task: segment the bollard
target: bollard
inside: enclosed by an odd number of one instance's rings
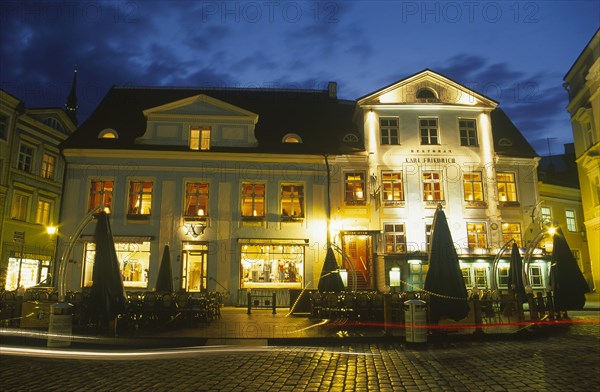
[[[273,292],[272,297],[272,314],[276,314],[276,292]]]
[[[251,293],[252,292],[248,291],[247,296],[247,314],[250,315],[251,313],[251,309],[252,305],[251,301],[252,301]]]
[[[51,309],[49,321],[47,347],[69,347],[71,343],[72,331],[72,305],[67,303],[56,303],[51,305]]]
[[[391,293],[384,293],[383,297],[384,301],[383,303],[384,307],[384,332],[387,336],[390,333],[389,329],[391,318],[391,311],[392,305],[391,300],[392,296]]]
[[[426,308],[427,304],[425,301],[413,299],[404,302],[405,308],[405,327],[406,343],[427,343],[427,313]]]
[[[534,298],[532,292],[528,292],[527,295],[528,302],[529,306],[530,318],[531,321],[538,321],[539,317]]]
[[[475,325],[476,327],[474,333],[478,335],[483,334],[482,324],[481,305],[478,295],[473,295],[473,301],[474,319]]]

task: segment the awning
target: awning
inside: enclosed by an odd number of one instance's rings
[[[269,245],[288,245],[305,246],[309,244],[309,239],[268,239],[246,238],[238,238],[238,243],[243,244]]]

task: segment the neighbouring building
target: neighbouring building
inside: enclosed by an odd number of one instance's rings
[[[597,31],[581,53],[564,78],[564,85],[568,92],[569,102],[567,109],[571,117],[575,149],[576,161],[578,166],[579,178],[583,208],[583,218],[591,262],[591,267],[594,284],[592,288],[596,290],[600,285],[600,30]]]
[[[421,289],[427,269],[427,246],[434,210],[440,203],[448,215],[467,287],[506,288],[509,254],[496,256],[506,243],[514,239],[524,250],[529,244],[532,212],[539,203],[537,172],[538,156],[496,102],[434,72],[426,70],[354,101],[339,100],[333,81],[326,90],[113,87],[94,112],[63,145],[67,168],[61,228],[64,238],[72,236],[80,222],[100,207],[108,208],[125,286],[129,290],[153,290],[164,245],[170,244],[175,289],[188,291],[217,290],[224,292],[226,304],[243,305],[246,290],[268,293],[277,291],[280,306],[289,300],[289,289],[316,288],[324,260],[328,234],[338,252],[347,284],[360,289]],[[75,245],[67,271],[67,287],[74,290],[90,286],[94,254],[93,224],[74,239]],[[546,288],[549,255],[538,248],[528,270],[531,283],[537,289]]]
[[[587,233],[583,221],[583,210],[575,155],[574,144],[565,144],[564,154],[547,156],[542,157],[538,169],[538,187],[540,195],[540,204],[536,212],[542,224],[551,225],[559,225],[590,288],[594,287],[588,245]],[[551,237],[544,240],[542,247],[551,251],[552,243]]]
[[[0,241],[0,287],[7,290],[13,290],[20,286],[27,288],[40,284],[51,285],[56,249],[56,235],[53,231],[58,223],[61,205],[62,187],[65,165],[58,146],[76,129],[73,123],[62,108],[27,108],[24,102],[0,89],[0,220],[1,224]]]

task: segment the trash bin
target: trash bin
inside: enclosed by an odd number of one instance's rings
[[[67,347],[71,345],[72,329],[72,305],[67,303],[56,303],[51,305],[48,332],[47,347]]]
[[[408,300],[404,302],[405,322],[405,334],[407,343],[426,343],[427,341],[427,303],[422,300],[412,299],[414,300]]]

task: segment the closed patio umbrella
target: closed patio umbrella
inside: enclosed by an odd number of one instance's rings
[[[460,269],[459,262],[445,214],[439,205],[434,215],[429,258],[429,267],[423,289],[429,293],[429,309],[430,323],[437,323],[443,317],[447,317],[457,321],[466,317],[469,311],[466,288]]]
[[[559,311],[576,310],[582,310],[586,302],[585,293],[590,291],[589,287],[584,277],[560,228],[558,228],[553,239],[553,248],[551,260],[551,265],[550,282],[553,293],[555,310]]]
[[[318,292],[334,292],[338,293],[344,290],[344,285],[339,272],[333,249],[329,247],[326,254],[325,260],[318,285]]]
[[[171,266],[171,262],[169,245],[165,245],[163,254],[158,274],[156,286],[156,292],[173,292],[173,286]]]
[[[103,211],[97,215],[97,223],[94,236],[96,248],[92,277],[93,283],[91,289],[90,302],[90,311],[92,319],[102,322],[109,322],[115,320],[118,315],[124,313],[126,308],[126,298],[118,260],[107,214]]]
[[[523,279],[523,267],[522,258],[519,251],[518,245],[514,241],[513,243],[511,253],[510,265],[509,269],[508,280],[509,289],[512,294],[517,294],[519,299],[523,302],[526,300],[526,294]]]

